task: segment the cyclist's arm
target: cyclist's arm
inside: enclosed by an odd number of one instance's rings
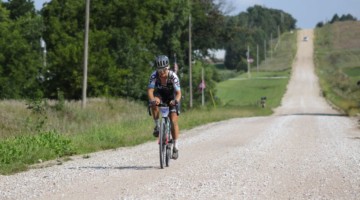
[[[177,90],[175,94],[175,100],[178,102],[180,102],[181,98],[181,90]]]
[[[171,79],[174,87],[175,93],[175,100],[179,102],[180,102],[181,98],[181,90],[180,83],[179,79],[175,73],[173,73]]]
[[[155,99],[154,94],[155,86],[156,76],[156,72],[153,72],[150,77],[150,78],[147,91],[148,96],[149,100],[150,101],[154,101]]]
[[[155,100],[154,93],[154,88],[148,88],[147,92],[149,100],[150,101],[151,101]]]

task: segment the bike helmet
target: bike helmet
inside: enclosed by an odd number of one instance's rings
[[[161,69],[166,68],[169,66],[169,58],[167,56],[163,55],[158,55],[160,56],[157,56],[155,61],[157,69]]]

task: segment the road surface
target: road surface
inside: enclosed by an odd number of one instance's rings
[[[129,148],[123,148],[95,153],[87,159],[75,156],[73,160],[63,164],[41,169],[36,169],[10,176],[0,176],[0,199],[114,199],[278,199],[360,199],[360,131],[355,120],[344,116],[329,106],[321,96],[317,78],[314,73],[313,56],[313,30],[301,30],[298,37],[298,52],[293,64],[293,72],[281,107],[277,108],[274,115],[266,117],[240,118],[206,125],[182,132],[179,159],[171,162],[171,167],[159,170],[158,147],[155,141]],[[302,41],[304,36],[309,36],[309,41]]]

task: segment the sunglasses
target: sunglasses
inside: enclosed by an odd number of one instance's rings
[[[159,73],[163,73],[166,72],[167,68],[163,68],[161,69],[157,69],[158,74]]]

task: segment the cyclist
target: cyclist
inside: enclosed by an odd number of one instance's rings
[[[178,116],[176,113],[176,106],[178,106],[180,102],[181,96],[180,82],[178,77],[175,72],[171,71],[169,65],[169,58],[164,55],[158,55],[155,60],[156,70],[151,74],[147,92],[153,115],[152,114],[155,124],[153,135],[158,138],[160,125],[159,116],[159,108],[155,105],[159,105],[160,102],[168,103],[170,106],[170,118],[172,125],[172,129],[171,131],[173,139],[174,144],[173,151],[173,158],[176,159],[178,158],[178,143],[179,133]]]

